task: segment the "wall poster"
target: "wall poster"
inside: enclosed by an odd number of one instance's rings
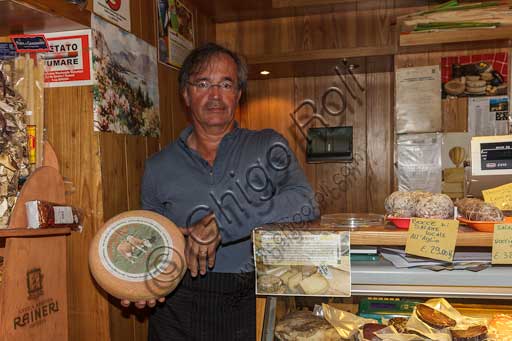
[[[95,83],[93,87],[94,131],[112,132],[126,134],[158,137],[160,120],[156,48],[131,34],[113,25],[97,16],[93,15],[92,22],[94,48],[93,53],[93,63],[95,74]]]
[[[156,0],[158,11],[158,45],[159,61],[166,64],[180,68],[185,58],[194,47],[194,28],[193,15],[192,11],[188,8],[179,0]]]

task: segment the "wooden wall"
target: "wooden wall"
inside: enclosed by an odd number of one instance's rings
[[[361,93],[350,78],[345,79],[355,91],[359,99],[355,100],[349,96],[337,75],[332,70],[332,75],[312,77],[294,77],[251,81],[241,115],[241,125],[250,129],[274,128],[287,138],[301,163],[319,201],[322,213],[349,212],[383,212],[383,201],[393,188],[393,96],[394,80],[392,56],[360,58],[353,61],[360,66],[356,71],[358,80],[366,90]],[[293,52],[321,51],[322,49],[372,47],[388,48],[394,46],[396,41],[395,28],[392,24],[396,12],[393,7],[394,1],[379,1],[369,6],[369,2],[347,4],[346,11],[323,14],[217,24],[217,41],[247,56]],[[351,163],[306,164],[305,159],[305,141],[294,126],[289,115],[304,99],[313,99],[321,109],[321,96],[330,86],[336,86],[345,93],[348,105],[344,114],[335,117],[323,114],[330,126],[343,125],[353,126],[355,160]],[[310,109],[302,109],[297,114],[304,123],[312,113]],[[339,99],[330,94],[328,104],[331,108],[339,105]]]
[[[504,46],[503,42],[472,44],[467,44],[457,49],[445,51],[426,51],[419,53],[403,53],[395,57],[395,68],[399,68],[434,65],[441,65],[441,59],[444,57],[468,55],[473,55],[502,52],[510,52],[510,48]],[[468,132],[467,104],[468,105],[467,97],[459,98],[447,98],[442,100],[443,127],[443,132]]]

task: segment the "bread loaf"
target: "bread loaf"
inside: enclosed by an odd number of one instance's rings
[[[419,199],[416,205],[416,217],[435,219],[448,219],[453,218],[454,205],[450,197],[445,194],[434,194],[431,196],[426,196]]]
[[[465,198],[456,201],[455,205],[456,205],[461,216],[467,219],[474,221],[503,221],[504,216],[500,209],[493,205],[485,202],[479,199],[473,198]]]

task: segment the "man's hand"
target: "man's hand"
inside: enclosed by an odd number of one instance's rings
[[[153,308],[156,304],[157,300],[162,303],[165,301],[165,297],[161,297],[156,300],[154,299],[147,301],[140,301],[134,302],[135,307],[139,309],[143,309],[147,306],[151,308]],[[132,302],[126,299],[122,299],[124,300],[121,300],[121,305],[124,307],[129,307],[131,303]]]
[[[185,253],[187,263],[192,277],[196,277],[199,269],[201,275],[206,274],[206,265],[211,268],[215,265],[215,255],[217,247],[222,239],[213,213],[210,213],[188,229],[189,231]]]

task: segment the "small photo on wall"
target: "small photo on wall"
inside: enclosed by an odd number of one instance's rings
[[[506,95],[508,92],[508,67],[509,57],[508,52],[497,52],[499,53],[479,54],[468,56],[461,56],[445,57],[441,59],[441,70],[443,98],[450,96],[459,97],[472,97],[487,96]]]

